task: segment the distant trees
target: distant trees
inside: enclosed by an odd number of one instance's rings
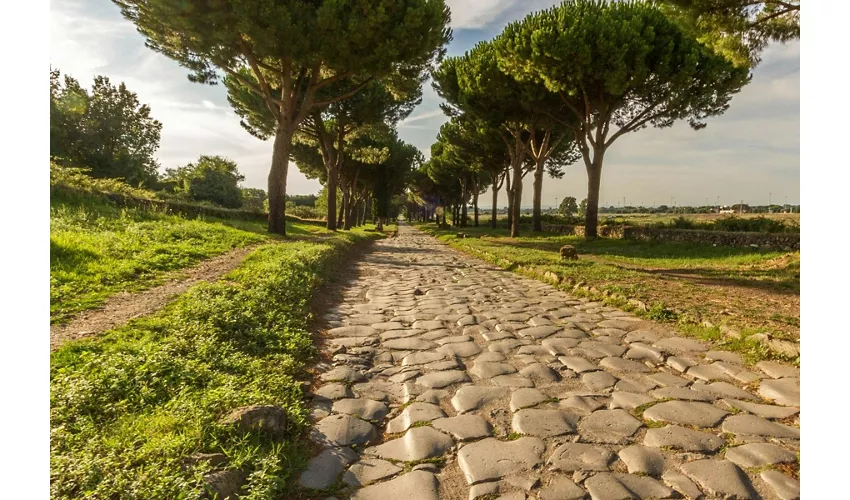
[[[565,197],[560,204],[559,209],[559,214],[569,217],[574,213],[578,211],[577,201],[575,197]]]
[[[578,214],[581,216],[586,216],[587,212],[587,197],[580,202],[578,209]]]
[[[63,165],[88,168],[92,176],[102,178],[120,178],[131,185],[151,187],[156,185],[158,165],[153,155],[159,146],[162,124],[153,118],[149,106],[139,103],[137,95],[129,90],[123,82],[116,86],[105,76],[96,76],[90,91],[81,86],[77,80],[66,74],[63,79],[59,70],[50,71],[50,155]]]
[[[165,180],[174,184],[176,192],[183,192],[191,199],[195,201],[208,201],[229,208],[240,208],[243,204],[242,191],[237,184],[245,179],[239,172],[235,162],[224,157],[201,155],[197,161],[175,169],[167,169]]]
[[[242,207],[246,209],[261,211],[265,210],[265,205],[267,201],[267,195],[265,190],[256,188],[241,188],[242,198]]]
[[[351,0],[344,2],[329,0],[247,0],[239,2],[209,2],[205,0],[114,0],[121,8],[122,14],[146,36],[149,47],[177,61],[190,71],[190,80],[214,85],[222,72],[234,84],[227,87],[232,97],[235,93],[244,105],[237,109],[245,127],[263,138],[275,137],[268,183],[270,232],[284,234],[286,181],[293,136],[300,125],[316,110],[352,96],[375,80],[418,75],[443,54],[443,46],[450,40],[449,11],[442,0]],[[265,126],[267,113],[273,117],[273,127]]]
[[[601,2],[590,0],[568,0],[558,6],[530,15],[521,21],[510,24],[494,42],[500,68],[520,82],[538,82],[559,96],[563,106],[549,113],[574,131],[588,173],[588,191],[585,230],[586,238],[597,237],[599,194],[604,155],[613,142],[624,134],[650,126],[669,127],[678,120],[687,120],[694,130],[705,127],[705,118],[723,113],[728,107],[728,102],[749,80],[748,69],[734,66],[727,60],[699,43],[663,14],[654,3],[622,2]]]

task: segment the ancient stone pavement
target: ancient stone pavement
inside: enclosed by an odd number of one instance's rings
[[[359,276],[343,290],[344,302],[326,313],[328,363],[321,363],[313,400],[311,439],[322,449],[300,478],[301,485],[340,498],[363,500],[463,499],[472,498],[538,499],[737,498],[791,499],[799,497],[799,482],[791,476],[797,467],[799,447],[799,368],[768,362],[747,369],[737,354],[709,350],[708,346],[616,309],[573,297],[551,286],[497,268],[460,253],[409,226],[401,225],[397,238],[381,240],[358,266]]]

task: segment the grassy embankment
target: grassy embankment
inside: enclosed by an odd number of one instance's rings
[[[672,324],[682,333],[715,342],[722,348],[741,352],[751,363],[763,359],[778,359],[798,363],[799,359],[780,354],[749,337],[756,333],[767,332],[776,338],[799,339],[800,254],[686,244],[642,242],[602,238],[589,242],[580,237],[543,233],[511,239],[507,230],[493,230],[488,227],[439,229],[432,223],[418,226],[454,247],[505,268],[543,279],[557,277],[560,286],[576,294],[586,296],[634,311],[643,317]],[[564,244],[574,245],[581,256],[579,261],[560,261],[558,250]],[[724,335],[720,327],[730,327],[739,331],[742,338],[734,339]],[[648,310],[642,310],[626,300],[633,299],[645,303]],[[469,238],[456,238],[456,232],[465,232]]]
[[[54,200],[51,207],[51,271],[58,298],[56,311],[65,314],[96,302],[116,290],[152,285],[169,271],[236,246],[259,243],[240,266],[218,282],[195,285],[162,310],[91,339],[68,342],[51,354],[51,489],[53,498],[200,498],[204,474],[211,469],[205,461],[187,469],[185,459],[199,452],[219,452],[227,456],[226,468],[240,468],[249,474],[243,498],[278,498],[293,488],[293,475],[306,464],[310,452],[303,438],[307,413],[300,381],[316,352],[308,329],[309,302],[316,289],[356,243],[381,236],[364,228],[334,234],[312,224],[293,222],[288,225],[290,238],[268,238],[254,222],[219,220],[190,220],[160,213],[119,209],[88,194],[75,200]],[[284,438],[241,432],[219,421],[236,408],[257,404],[277,405],[287,410],[289,425]]]

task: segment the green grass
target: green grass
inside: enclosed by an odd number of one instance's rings
[[[758,332],[768,332],[779,338],[799,338],[800,254],[727,247],[718,247],[681,243],[644,242],[604,238],[588,241],[581,237],[550,233],[524,233],[520,238],[510,238],[507,230],[478,227],[438,229],[434,224],[420,224],[419,227],[454,247],[504,268],[546,281],[556,279],[559,286],[569,289],[571,293],[632,310],[648,319],[676,325],[683,333],[715,342],[723,348],[742,352],[746,360],[777,359],[795,362],[746,337]],[[561,261],[558,250],[567,244],[575,246],[580,256],[579,261]],[[720,324],[741,330],[744,340],[725,339],[719,329]],[[647,311],[638,310],[627,303],[631,298],[647,305]],[[467,238],[457,238],[457,232],[466,233]]]
[[[161,212],[117,207],[97,196],[56,196],[51,200],[50,235],[51,258],[50,262],[51,284],[50,289],[51,323],[63,322],[81,311],[101,306],[109,296],[122,291],[138,291],[158,284],[172,272],[233,249],[272,240],[261,222],[213,219],[191,219]],[[319,228],[305,224],[288,223],[290,234],[306,234]]]
[[[293,476],[308,460],[309,450],[301,437],[307,425],[307,411],[299,382],[316,351],[306,327],[309,316],[308,303],[315,289],[356,241],[377,237],[358,230],[329,236],[272,242],[253,251],[239,267],[220,282],[195,285],[160,312],[88,340],[68,342],[51,355],[51,494],[52,498],[199,498],[201,480],[209,465],[183,470],[184,458],[199,452],[222,452],[228,457],[228,467],[239,467],[250,473],[244,498],[279,498],[294,487]],[[291,424],[283,441],[256,433],[243,434],[218,422],[233,409],[250,404],[276,404],[286,409]]]

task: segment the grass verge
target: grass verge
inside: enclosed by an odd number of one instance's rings
[[[221,452],[228,457],[226,468],[238,468],[248,473],[243,499],[280,498],[293,486],[293,475],[307,463],[309,448],[300,438],[307,424],[300,380],[316,351],[307,328],[310,295],[357,241],[378,237],[359,230],[299,241],[289,240],[264,245],[251,253],[240,267],[219,282],[196,285],[160,312],[94,338],[65,344],[51,355],[51,497],[56,498],[200,498],[202,477],[211,467],[203,463],[186,469],[185,458],[195,453]],[[287,409],[289,425],[285,439],[276,439],[256,433],[242,433],[220,423],[221,418],[236,408],[254,404],[276,405]]]
[[[792,340],[799,338],[799,252],[786,253],[672,243],[641,242],[601,238],[591,242],[578,237],[547,233],[538,233],[518,238],[510,238],[506,230],[478,227],[439,229],[434,224],[419,224],[419,228],[460,250],[499,266],[550,283],[578,296],[583,296],[631,311],[647,319],[674,325],[680,333],[713,342],[717,348],[739,352],[750,364],[767,358],[799,364],[799,356],[784,354],[757,340],[756,333],[769,332],[774,338]],[[565,244],[574,245],[580,254],[579,261],[560,261],[558,249]],[[741,338],[731,338],[724,335],[720,327],[737,329]],[[457,232],[465,233],[467,237],[458,239]]]

